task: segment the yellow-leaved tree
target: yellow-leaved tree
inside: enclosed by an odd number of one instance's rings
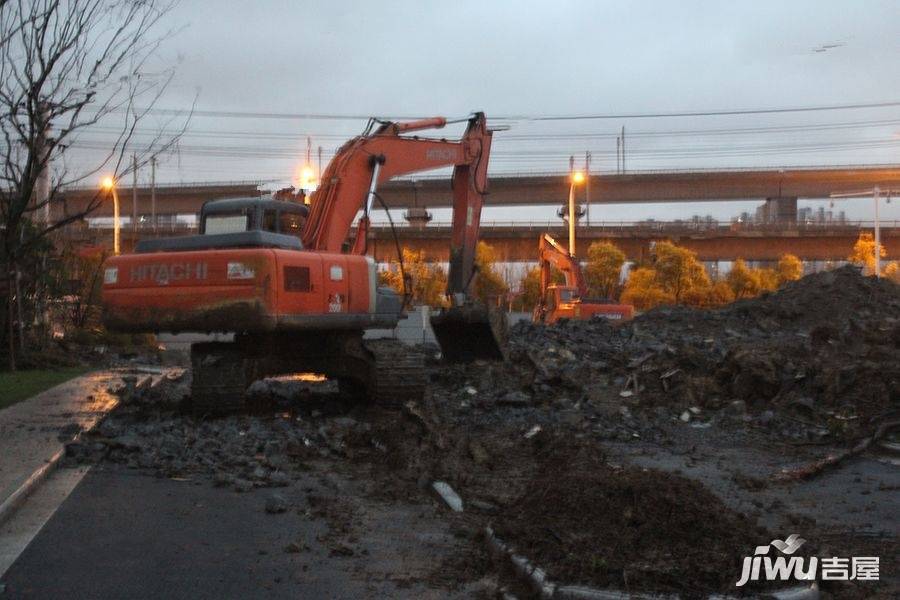
[[[884,276],[894,282],[900,284],[900,264],[896,261],[892,261],[885,266],[884,271]]]
[[[647,267],[642,267],[631,270],[620,299],[624,303],[634,305],[637,310],[647,310],[663,304],[671,304],[675,303],[674,295],[665,290],[660,283],[655,269]]]
[[[870,233],[860,233],[858,238],[848,258],[849,262],[863,267],[866,274],[873,274],[875,269],[875,258],[874,254],[875,248],[874,236]],[[880,255],[883,259],[886,255],[886,250],[883,243],[880,248]]]
[[[762,288],[759,275],[757,271],[748,267],[743,259],[737,259],[733,264],[731,269],[727,275],[726,280],[732,291],[736,299],[752,297],[758,295]]]
[[[794,281],[800,279],[803,274],[803,266],[801,260],[796,256],[792,254],[782,254],[776,266],[777,278],[780,286],[789,281]]]
[[[446,302],[445,292],[447,283],[447,276],[445,271],[439,263],[427,260],[424,252],[402,248],[404,270],[410,279],[412,302],[416,304],[434,306],[444,306]],[[403,293],[403,281],[398,259],[393,261],[388,265],[388,269],[379,273],[379,280],[382,285],[387,285],[399,293]]]
[[[618,296],[620,275],[627,256],[616,246],[609,242],[594,242],[588,248],[587,259],[584,269],[584,275],[589,297],[606,298],[614,298]]]
[[[508,287],[505,281],[496,268],[497,257],[494,248],[483,241],[479,241],[476,248],[475,263],[477,270],[473,284],[473,292],[476,297],[487,304],[494,304],[508,292]]]
[[[710,284],[710,279],[703,266],[698,260],[695,253],[685,248],[680,247],[670,242],[657,242],[655,249],[656,259],[653,266],[658,284],[667,294],[671,295],[675,303],[681,302],[687,293],[698,288],[708,288]]]

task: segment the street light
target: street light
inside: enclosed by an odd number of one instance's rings
[[[568,202],[569,216],[569,254],[574,257],[576,249],[575,236],[575,186],[585,181],[585,176],[583,172],[579,171],[573,171],[570,177],[570,186]]]
[[[102,188],[112,193],[114,212],[113,224],[114,232],[114,255],[120,255],[120,220],[119,201],[116,188],[116,182],[114,178],[110,176],[102,178],[101,184]]]
[[[316,182],[315,174],[311,166],[307,164],[300,169],[300,179],[298,187],[307,191],[311,190]]]

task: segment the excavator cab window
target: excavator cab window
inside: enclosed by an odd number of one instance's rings
[[[226,213],[215,213],[204,216],[202,232],[207,235],[245,232],[250,230],[253,226],[252,213],[245,210]]]
[[[576,290],[569,288],[560,288],[560,303],[570,303],[578,300],[578,294]]]
[[[302,230],[304,218],[301,214],[290,212],[281,212],[280,217],[279,229],[280,233],[300,237]]]
[[[278,222],[277,213],[275,210],[265,210],[263,214],[262,225],[261,229],[265,231],[273,232],[277,232],[277,226]]]

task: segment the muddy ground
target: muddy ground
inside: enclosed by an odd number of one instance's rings
[[[448,367],[432,360],[428,393],[422,403],[396,411],[381,410],[340,395],[334,383],[284,379],[254,385],[253,393],[274,402],[275,412],[201,421],[180,411],[189,398],[190,372],[178,371],[138,381],[137,389],[120,390],[125,401],[94,433],[67,448],[71,463],[102,458],[162,477],[204,477],[227,494],[272,487],[271,511],[279,511],[277,489],[310,473],[337,470],[361,482],[364,493],[383,500],[434,497],[433,482],[446,482],[461,496],[465,510],[446,514],[469,544],[457,558],[434,565],[434,584],[446,586],[498,576],[496,587],[528,594],[503,567],[489,564],[480,535],[486,525],[559,582],[630,591],[673,593],[702,598],[710,593],[761,594],[764,588],[735,589],[742,559],[759,546],[796,532],[809,541],[803,552],[819,556],[880,556],[882,582],[821,582],[824,593],[837,598],[892,597],[897,591],[898,471],[881,443],[896,440],[891,424],[900,417],[900,292],[895,284],[863,277],[851,267],[807,277],[763,298],[741,301],[718,311],[660,308],[618,327],[601,320],[563,323],[551,327],[523,324],[513,329],[507,362]],[[348,500],[338,493],[309,497],[310,510],[328,522],[336,553],[352,552],[352,515],[341,513]],[[804,468],[870,438],[880,435],[864,452],[823,468]]]

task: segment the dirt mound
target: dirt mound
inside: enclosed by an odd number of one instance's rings
[[[851,437],[871,428],[872,422],[898,409],[900,402],[900,286],[886,280],[863,276],[852,266],[811,275],[763,297],[740,301],[719,310],[705,310],[680,307],[660,307],[617,327],[603,320],[562,322],[550,327],[520,322],[511,335],[511,359],[506,375],[492,377],[501,387],[511,381],[521,383],[522,391],[541,398],[560,397],[603,405],[626,405],[630,410],[667,407],[677,414],[689,408],[710,411],[729,409],[756,415],[771,410],[789,416],[797,422],[812,423],[820,431]]]
[[[699,483],[658,471],[634,468],[616,468],[606,463],[602,456],[583,447],[554,453],[543,461],[537,475],[529,484],[525,493],[505,511],[496,526],[498,535],[539,566],[547,570],[551,580],[632,591],[677,592],[687,596],[705,596],[714,591],[733,591],[734,573],[740,573],[741,558],[767,538],[767,534],[744,516],[728,509],[710,492]]]

